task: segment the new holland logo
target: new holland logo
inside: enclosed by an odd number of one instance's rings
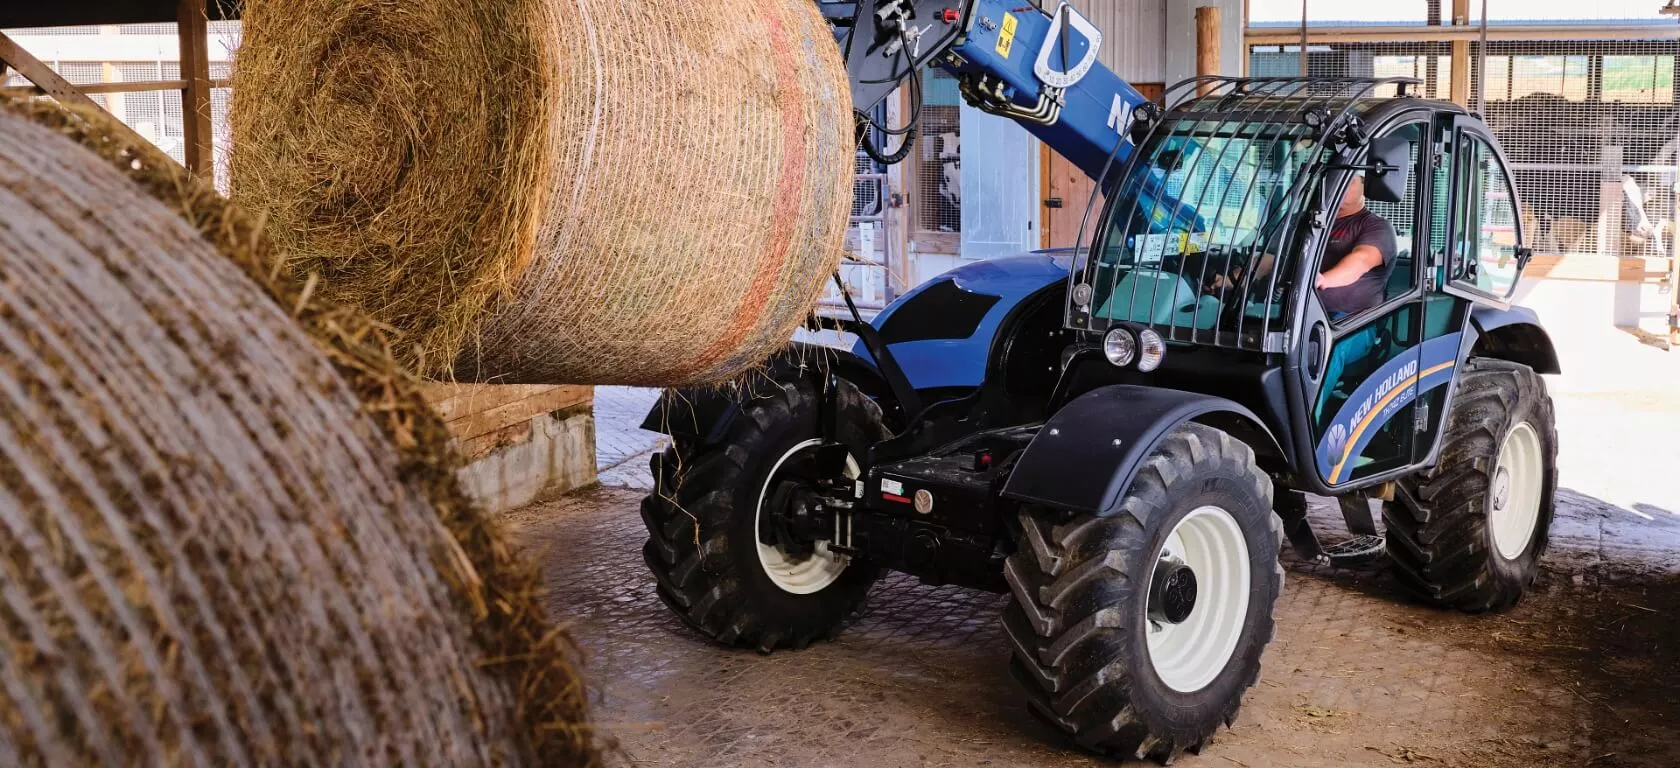
[[[1348,430],[1344,424],[1337,423],[1330,428],[1328,439],[1329,454],[1333,457],[1338,456],[1342,453],[1346,446],[1348,438]]]

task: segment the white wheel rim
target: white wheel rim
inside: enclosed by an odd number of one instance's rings
[[[1246,538],[1232,514],[1217,506],[1203,506],[1191,512],[1174,527],[1156,558],[1156,568],[1165,557],[1180,560],[1195,574],[1197,588],[1194,606],[1184,621],[1174,624],[1147,620],[1147,648],[1153,669],[1164,684],[1177,692],[1190,693],[1208,686],[1225,669],[1241,637],[1247,618],[1251,577]],[[1153,566],[1145,588],[1155,577]]]
[[[1538,526],[1543,485],[1543,464],[1541,442],[1537,432],[1528,422],[1521,422],[1513,428],[1503,442],[1490,485],[1488,498],[1489,522],[1495,546],[1500,555],[1507,560],[1516,560],[1528,550]]]
[[[759,561],[766,575],[780,589],[793,594],[811,594],[822,590],[837,580],[849,564],[849,557],[830,551],[823,542],[818,542],[815,552],[808,557],[795,559],[788,556],[779,548],[765,544],[757,538],[762,510],[772,484],[783,465],[791,458],[802,451],[823,444],[822,439],[810,439],[793,446],[778,459],[772,467],[760,492],[754,512],[753,529]],[[854,479],[862,473],[855,458],[848,454],[846,459],[845,476]]]

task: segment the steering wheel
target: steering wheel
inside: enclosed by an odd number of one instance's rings
[[[1206,284],[1196,287],[1200,295],[1213,295],[1220,303],[1220,317],[1218,325],[1222,328],[1234,328],[1241,322],[1243,315],[1254,302],[1266,303],[1269,290],[1271,306],[1281,306],[1287,292],[1287,286],[1280,280],[1274,285],[1270,279],[1247,280],[1247,274],[1234,280],[1235,285],[1227,288],[1215,287],[1210,279]],[[1225,259],[1220,258],[1218,263],[1223,264]],[[1246,264],[1238,268],[1246,268]]]

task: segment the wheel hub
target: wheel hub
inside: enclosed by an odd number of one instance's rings
[[[1215,505],[1199,507],[1180,520],[1167,535],[1149,577],[1147,652],[1156,676],[1169,688],[1184,693],[1199,691],[1214,681],[1228,665],[1247,624],[1251,582],[1251,566],[1245,535],[1231,513]]]
[[[1157,566],[1152,580],[1149,604],[1149,614],[1152,621],[1174,625],[1183,623],[1193,612],[1197,596],[1197,582],[1194,570],[1182,562],[1175,559],[1163,559]]]
[[[1492,492],[1492,504],[1494,511],[1499,512],[1505,509],[1509,500],[1511,482],[1509,468],[1501,467],[1494,478]]]
[[[759,517],[759,540],[761,544],[775,547],[791,558],[803,558],[815,553],[814,538],[803,530],[812,515],[811,503],[812,493],[803,483],[792,480],[784,480],[776,484]]]
[[[1500,556],[1507,560],[1516,560],[1528,552],[1539,526],[1544,485],[1545,465],[1544,444],[1535,428],[1527,422],[1520,422],[1513,426],[1503,441],[1488,492],[1488,521],[1493,543]]]
[[[821,591],[838,580],[849,564],[851,558],[831,550],[825,543],[834,526],[832,510],[822,510],[822,496],[818,488],[825,441],[812,438],[792,446],[773,465],[759,493],[754,522],[759,560],[766,576],[780,589],[795,594],[810,594]],[[855,458],[847,453],[841,466],[842,476],[849,481],[858,477],[862,472]]]

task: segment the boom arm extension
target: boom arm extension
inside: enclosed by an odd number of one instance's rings
[[[867,124],[869,112],[901,84],[913,82],[923,66],[936,66],[954,74],[966,101],[977,108],[1015,120],[1095,180],[1112,161],[1117,166],[1126,160],[1136,139],[1132,129],[1139,116],[1147,113],[1149,101],[1097,60],[1103,34],[1066,1],[1050,13],[1028,0],[863,0],[859,2],[818,2],[833,27],[847,64],[856,111]],[[874,127],[910,141],[909,130]],[[919,103],[910,111],[919,116]]]

